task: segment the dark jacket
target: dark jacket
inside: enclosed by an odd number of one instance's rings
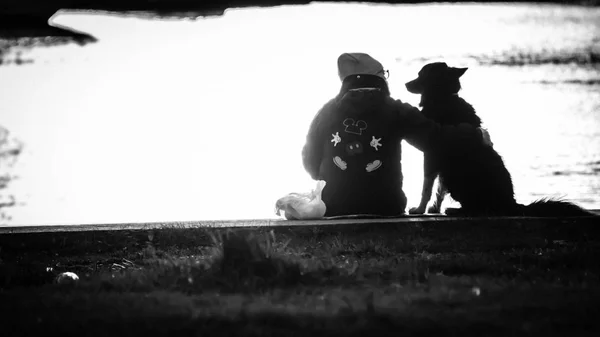
[[[340,92],[319,111],[311,124],[302,153],[304,167],[313,179],[327,181],[322,196],[327,208],[326,216],[356,214],[403,215],[406,207],[406,198],[402,188],[403,180],[401,168],[401,140],[404,139],[421,151],[468,151],[468,147],[481,142],[481,135],[477,129],[467,125],[443,127],[424,117],[418,109],[390,97],[386,81],[374,75],[353,75],[344,79]]]

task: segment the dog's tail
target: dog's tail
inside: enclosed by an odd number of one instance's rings
[[[542,199],[537,200],[528,205],[518,205],[519,211],[523,216],[540,217],[573,217],[596,216],[597,215],[584,209],[581,207],[571,202],[559,199],[542,198]]]

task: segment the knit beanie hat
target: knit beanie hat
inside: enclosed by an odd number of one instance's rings
[[[363,53],[344,53],[338,57],[338,73],[341,81],[343,81],[347,76],[361,74],[375,75],[385,79],[384,70],[382,64],[378,61],[367,54]]]

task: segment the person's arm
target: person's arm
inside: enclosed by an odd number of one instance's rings
[[[323,153],[323,145],[325,136],[322,131],[324,122],[326,123],[332,108],[335,103],[335,100],[331,100],[318,111],[311,124],[306,138],[306,142],[302,150],[302,156],[303,164],[305,169],[313,179],[318,180],[320,179],[319,174],[319,170]]]
[[[430,119],[426,118],[419,109],[396,99],[393,103],[397,114],[396,125],[403,135],[405,140],[420,151],[428,151],[432,150],[441,151],[448,151],[467,150],[474,145],[491,145],[489,139],[485,138],[481,128],[464,123],[456,126],[446,125],[443,126]]]

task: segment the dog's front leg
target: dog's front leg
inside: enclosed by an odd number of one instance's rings
[[[428,208],[427,212],[430,213],[434,214],[441,213],[441,206],[445,196],[447,194],[447,190],[444,185],[442,180],[440,176],[440,179],[438,179],[438,189],[436,193],[436,197],[432,205]]]
[[[423,167],[424,177],[422,189],[422,193],[420,203],[418,207],[414,207],[409,210],[409,214],[421,214],[425,213],[426,207],[432,195],[432,191],[434,182],[439,173],[437,169],[438,165],[436,158],[430,154],[424,152],[423,163]]]
[[[432,195],[432,191],[436,175],[425,175],[424,178],[422,190],[422,194],[419,206],[418,207],[414,207],[409,210],[409,214],[421,214],[425,213],[426,207]]]

